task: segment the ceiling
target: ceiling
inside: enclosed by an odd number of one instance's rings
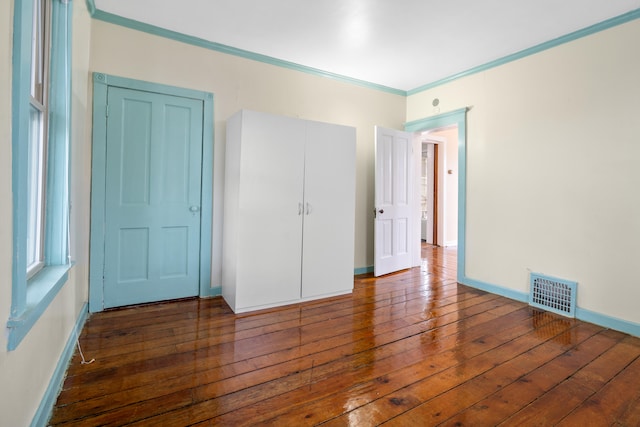
[[[449,77],[639,8],[640,0],[358,0],[94,0],[97,10],[239,49],[366,82],[406,91]]]

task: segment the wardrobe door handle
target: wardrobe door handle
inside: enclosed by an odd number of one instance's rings
[[[309,203],[307,201],[306,206],[306,215],[309,215],[311,212],[311,207]]]
[[[302,203],[298,203],[298,215],[302,215],[303,211],[303,205]]]

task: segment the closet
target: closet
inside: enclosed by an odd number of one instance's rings
[[[242,110],[227,120],[223,244],[222,294],[229,306],[237,313],[352,292],[353,287],[354,261],[355,179],[355,128],[246,110]]]

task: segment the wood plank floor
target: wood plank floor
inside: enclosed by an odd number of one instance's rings
[[[221,298],[184,300],[92,314],[79,338],[86,358],[96,362],[82,365],[79,353],[74,356],[49,424],[57,426],[186,426],[190,425],[365,426],[384,424],[395,426],[511,426],[534,425],[589,426],[640,426],[640,338],[533,309],[527,305],[455,283],[456,250],[424,246],[422,266],[377,279],[368,274],[356,277],[353,295],[235,316]]]

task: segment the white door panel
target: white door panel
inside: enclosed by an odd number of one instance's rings
[[[237,298],[247,307],[258,306],[300,299],[300,289],[302,238],[302,216],[297,208],[303,199],[304,167],[303,163],[305,130],[304,123],[288,117],[267,115],[244,110],[243,142],[241,147],[243,160],[239,176],[241,190],[238,202],[238,221],[244,225],[237,230],[243,256],[238,258],[237,273],[239,282],[252,284],[252,286],[239,287]]]
[[[375,277],[410,267],[412,263],[411,244],[413,196],[412,192],[413,168],[412,133],[376,127],[375,190],[375,220],[374,271]]]
[[[302,264],[302,283],[301,298],[309,298],[350,292],[353,284],[355,179],[355,128],[316,122],[308,122],[304,161],[305,166],[304,191],[304,237]]]

